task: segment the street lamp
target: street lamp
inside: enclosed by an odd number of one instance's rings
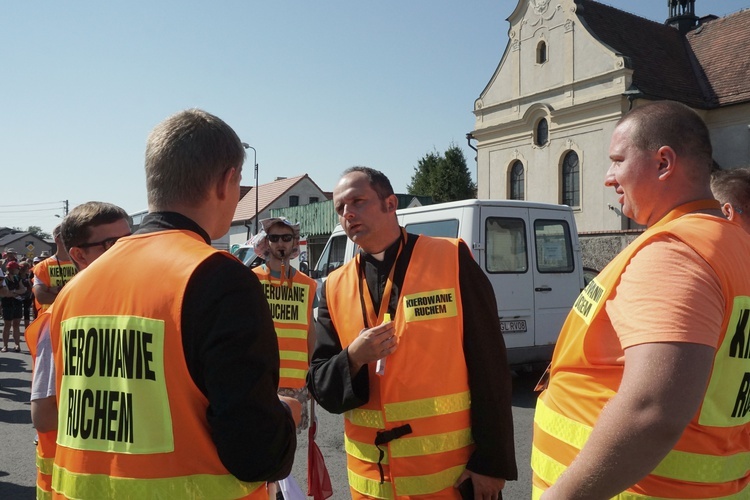
[[[258,222],[259,218],[258,207],[259,209],[258,200],[258,171],[257,154],[256,149],[245,142],[242,142],[243,147],[246,149],[252,149],[254,153],[254,168],[255,190],[255,208],[256,212],[255,219],[255,234],[258,235]]]

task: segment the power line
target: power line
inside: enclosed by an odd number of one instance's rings
[[[20,210],[16,210],[4,211],[0,210],[0,214],[18,214],[30,212],[43,212],[58,211],[61,209],[59,208],[48,208],[46,209],[36,209]]]
[[[54,204],[66,204],[68,200],[60,200],[62,201],[46,202],[36,203],[22,204],[4,205],[0,205],[0,208],[24,207],[31,206],[47,205]]]

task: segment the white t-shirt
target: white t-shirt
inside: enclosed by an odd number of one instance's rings
[[[55,370],[49,329],[46,325],[41,332],[37,347],[37,353],[32,382],[31,401],[42,399],[56,395],[55,374]]]

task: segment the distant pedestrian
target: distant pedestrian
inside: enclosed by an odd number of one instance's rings
[[[0,352],[8,352],[8,344],[11,332],[15,343],[14,352],[21,353],[20,340],[20,324],[23,317],[23,297],[26,291],[20,276],[20,264],[15,260],[11,260],[6,264],[7,270],[5,277],[5,285],[6,295],[0,299],[2,306],[2,316],[4,321],[3,328],[3,346],[0,350]]]
[[[723,212],[728,219],[737,222],[750,234],[750,168],[738,168],[724,171],[717,171],[713,173],[711,181],[711,189],[716,199],[721,203]]]
[[[77,271],[65,248],[60,234],[61,226],[59,225],[53,229],[53,236],[57,248],[55,253],[51,256],[46,252],[42,252],[42,257],[46,253],[48,257],[34,267],[34,277],[33,290],[35,298],[35,305],[37,312],[43,311],[53,303],[60,291],[70,279],[74,276]]]

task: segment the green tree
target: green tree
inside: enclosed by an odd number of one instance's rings
[[[53,236],[43,231],[41,227],[37,226],[27,226],[29,227],[25,230],[18,227],[14,227],[15,230],[22,232],[27,232],[32,234],[40,239],[45,240],[51,240]]]
[[[463,152],[458,146],[452,144],[443,156],[436,151],[428,153],[420,159],[412,177],[411,182],[407,187],[407,192],[413,195],[430,196],[437,202],[444,202],[475,198],[477,191],[476,185],[472,180]]]

